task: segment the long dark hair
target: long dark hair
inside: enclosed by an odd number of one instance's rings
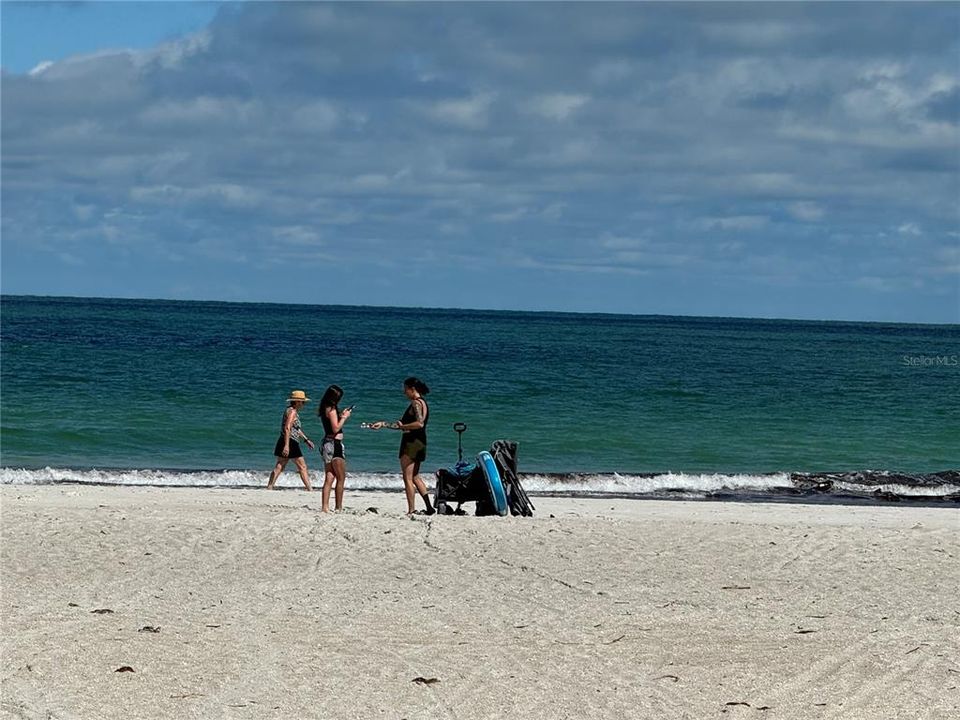
[[[335,384],[329,386],[326,390],[318,406],[318,416],[323,416],[325,409],[332,407],[337,409],[337,404],[343,396],[343,392],[342,388]]]
[[[409,377],[404,380],[404,386],[408,388],[413,388],[421,395],[427,395],[430,391],[429,387],[421,380],[415,377]]]

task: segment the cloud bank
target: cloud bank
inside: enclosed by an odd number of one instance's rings
[[[769,316],[959,321],[960,84],[958,72],[960,8],[949,4],[273,4],[226,5],[205,31],[143,52],[105,52],[39,65],[28,74],[2,74],[3,291],[14,292]]]

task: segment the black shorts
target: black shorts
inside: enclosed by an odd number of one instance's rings
[[[406,457],[416,462],[423,462],[426,458],[426,444],[420,438],[403,438],[401,442],[399,453],[400,458]]]
[[[289,452],[288,459],[293,459],[303,457],[303,454],[299,443],[291,438],[289,442]],[[283,458],[284,440],[283,436],[280,436],[275,446],[274,455],[279,458]]]
[[[320,449],[324,462],[328,464],[335,459],[345,459],[344,448],[342,440],[331,438],[324,438]]]

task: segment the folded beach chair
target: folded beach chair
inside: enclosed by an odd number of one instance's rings
[[[527,516],[532,516],[535,509],[521,485],[517,471],[517,442],[502,440],[497,440],[491,446],[490,453],[498,469],[505,491],[509,509],[512,515]]]

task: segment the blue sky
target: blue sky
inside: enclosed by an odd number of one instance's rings
[[[0,6],[3,24],[2,65],[5,70],[15,73],[26,73],[42,62],[61,61],[75,55],[93,53],[105,50],[143,50],[203,29],[215,16],[221,4],[209,2],[174,2],[159,0],[151,2],[48,2],[44,1],[10,2],[4,0]]]
[[[423,3],[3,3],[2,8],[2,289],[3,293],[935,322],[960,323],[960,5],[944,3],[674,3]]]

